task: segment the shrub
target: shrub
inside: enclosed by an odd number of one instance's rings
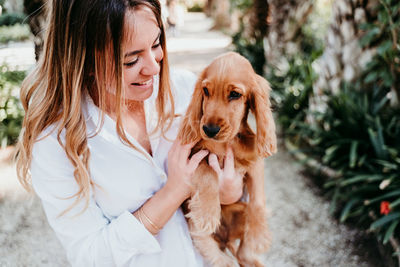
[[[5,66],[1,66],[0,69],[0,143],[1,147],[14,144],[17,140],[21,128],[23,117],[23,110],[18,97],[19,93],[19,85],[26,75],[25,71],[11,71]]]
[[[203,12],[204,7],[199,3],[197,3],[197,2],[193,4],[193,5],[187,8],[188,12]]]
[[[7,14],[0,15],[0,26],[11,26],[17,24],[23,24],[27,22],[26,17],[26,15],[22,13],[5,13]]]
[[[0,43],[7,43],[11,41],[22,41],[27,40],[30,38],[31,34],[29,27],[27,24],[15,24],[17,25],[9,26],[1,26],[0,29]]]
[[[252,65],[257,74],[263,75],[263,68],[265,64],[266,60],[265,60],[263,44],[262,40],[249,39],[243,36],[243,28],[244,30],[243,23],[240,31],[236,33],[232,36],[232,42],[235,47],[235,51],[242,55],[248,59]]]
[[[308,109],[307,104],[299,105],[297,116],[293,117],[294,112],[291,106],[279,110],[280,121],[283,122],[286,136],[297,142],[301,149],[311,157],[318,160],[323,164],[338,172],[340,178],[331,178],[323,182],[327,195],[332,201],[331,210],[337,213],[341,221],[352,221],[360,227],[374,232],[379,240],[385,244],[393,238],[400,236],[400,230],[398,226],[400,221],[400,107],[398,103],[400,94],[400,45],[398,37],[400,32],[400,3],[388,0],[381,0],[378,9],[377,20],[359,26],[366,32],[360,41],[360,45],[364,47],[377,47],[377,53],[357,80],[351,84],[342,83],[340,92],[336,95],[326,94],[327,108],[323,113],[317,111],[312,112]],[[292,95],[286,95],[284,104],[294,102]],[[312,118],[313,124],[307,124],[305,118]],[[301,98],[294,101],[301,102]]]
[[[323,113],[316,112],[311,115],[317,120],[314,124],[309,125],[300,121],[293,122],[291,132],[300,141],[301,147],[324,164],[336,170],[341,174],[339,178],[332,178],[325,181],[324,187],[327,191],[327,195],[332,199],[332,211],[339,210],[340,220],[343,222],[349,219],[366,229],[376,231],[379,239],[385,243],[396,233],[396,227],[400,220],[400,139],[400,109],[382,105],[388,101],[387,95],[379,94],[378,89],[370,92],[356,90],[353,85],[343,84],[340,94],[330,96],[327,105],[327,110]],[[383,211],[381,206],[386,203],[387,207]]]

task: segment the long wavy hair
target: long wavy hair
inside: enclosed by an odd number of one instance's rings
[[[48,2],[47,30],[45,36],[44,50],[35,68],[22,83],[20,98],[25,111],[25,116],[22,129],[17,147],[17,171],[20,182],[27,190],[31,191],[31,179],[29,171],[32,158],[32,149],[40,134],[50,125],[55,125],[58,141],[65,151],[66,155],[74,168],[74,177],[79,186],[79,191],[70,198],[76,197],[75,202],[63,214],[69,210],[80,201],[86,200],[86,208],[89,202],[90,188],[94,185],[91,180],[88,166],[90,155],[86,124],[81,108],[81,100],[88,93],[102,112],[101,117],[101,125],[103,124],[106,107],[106,96],[107,86],[115,85],[116,104],[115,108],[117,132],[121,141],[132,148],[137,149],[128,139],[122,126],[121,111],[124,104],[123,97],[123,58],[122,43],[128,35],[125,28],[125,14],[145,6],[151,9],[157,20],[161,33],[160,40],[164,56],[160,63],[159,88],[156,105],[157,111],[159,115],[157,129],[161,129],[163,134],[170,127],[174,114],[174,103],[169,81],[169,73],[165,32],[161,17],[161,8],[158,0],[53,0]],[[60,139],[62,130],[65,132],[65,142]]]

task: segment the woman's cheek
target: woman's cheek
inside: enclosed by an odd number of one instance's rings
[[[157,54],[156,59],[159,63],[163,58],[163,51],[161,47],[161,46],[157,48]]]

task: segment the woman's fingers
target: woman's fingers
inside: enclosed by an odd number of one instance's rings
[[[213,153],[209,155],[209,164],[212,168],[217,174],[219,179],[223,178],[222,177],[222,172],[223,172],[219,164],[218,158],[217,158],[216,154]]]
[[[229,147],[228,146],[227,151],[224,161],[224,170],[228,175],[228,176],[234,173],[235,169],[234,164],[234,157],[233,152],[231,147]]]
[[[208,155],[209,151],[207,150],[200,150],[192,156],[188,163],[190,169],[194,171],[198,166],[200,162],[204,159],[204,157]]]
[[[192,148],[193,148],[196,143],[197,142],[192,142],[184,145],[182,144],[180,139],[176,139],[174,143],[174,144],[176,143],[177,145],[176,149],[180,160],[184,162],[188,159]]]

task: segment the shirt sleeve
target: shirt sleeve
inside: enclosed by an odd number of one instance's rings
[[[74,204],[77,198],[74,194],[79,191],[79,187],[74,178],[74,168],[67,158],[54,133],[35,143],[33,150],[31,169],[32,184],[35,191],[41,200],[50,225],[66,250],[68,259],[73,266],[121,266],[134,263],[138,257],[148,254],[157,253],[161,251],[160,245],[156,239],[129,211],[125,211],[116,218],[111,220],[105,217],[96,202],[91,191],[88,208],[84,210],[85,200],[83,199],[68,212],[60,217],[60,214]]]

